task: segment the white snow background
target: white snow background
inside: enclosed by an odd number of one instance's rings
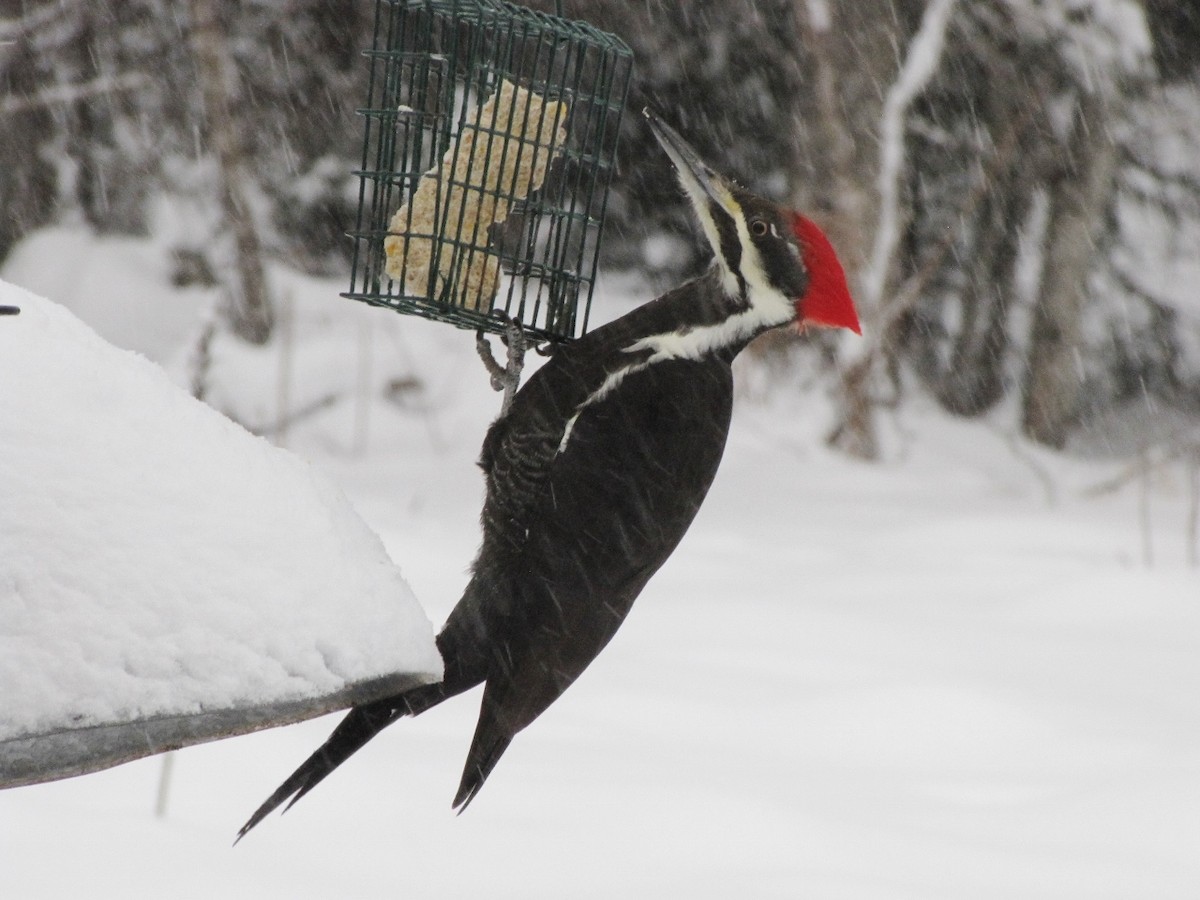
[[[232,850],[236,827],[328,735],[336,716],[178,752],[166,817],[153,815],[161,761],[151,758],[78,779],[0,792],[0,894],[7,898],[353,898],[438,897],[1189,898],[1200,896],[1200,570],[1187,567],[1185,470],[1167,465],[1108,493],[1090,490],[1125,472],[1127,461],[1084,461],[1043,452],[1018,440],[1011,408],[978,422],[951,421],[914,400],[887,421],[887,461],[859,464],[823,448],[830,407],[820,392],[797,392],[793,375],[744,370],[729,448],[712,492],[687,538],[640,598],[624,628],[578,683],[516,740],[474,804],[459,818],[449,808],[475,722],[477,692],[388,729],[284,817],[273,816]],[[339,484],[384,543],[436,623],[457,600],[477,544],[482,481],[473,463],[487,424],[499,409],[466,332],[367,308],[336,296],[344,284],[271,269],[291,350],[214,346],[214,403],[266,430],[284,409],[316,409],[274,436]],[[0,275],[81,310],[102,335],[120,332],[182,379],[187,340],[211,295],[170,289],[163,247],[59,229],[24,242]],[[647,288],[612,278],[598,291],[596,317],[607,318],[650,296]]]

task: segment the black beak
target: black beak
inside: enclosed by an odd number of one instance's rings
[[[700,216],[712,215],[705,201],[710,201],[729,216],[737,218],[739,208],[725,179],[716,173],[701,159],[699,155],[675,130],[647,108],[642,111],[656,138],[674,165],[684,188]]]

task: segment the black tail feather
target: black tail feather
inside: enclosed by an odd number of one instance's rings
[[[289,808],[377,734],[398,718],[408,713],[408,706],[396,697],[352,709],[322,746],[309,757],[254,813],[238,832],[235,844],[268,815],[291,797],[285,811]]]
[[[478,740],[471,748],[458,791],[451,807],[461,815],[482,787],[487,778],[511,742],[512,737],[507,735],[496,735],[483,746],[479,746]]]

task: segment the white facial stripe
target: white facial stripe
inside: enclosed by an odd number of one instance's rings
[[[734,219],[742,248],[741,275],[747,286],[747,298],[752,309],[760,307],[760,313],[765,321],[769,321],[774,316],[783,316],[775,324],[782,324],[794,317],[793,298],[785,298],[770,284],[757,247],[750,236],[745,218],[739,214]],[[779,237],[773,222],[771,226],[772,233]]]
[[[699,198],[693,197],[693,207],[705,233],[709,246],[715,248],[720,247],[720,235],[705,195],[701,194]],[[736,294],[738,290],[736,278],[729,269],[721,253],[717,252],[715,256],[721,271],[723,287],[728,293]]]
[[[792,303],[796,298],[782,298],[779,292],[770,284],[757,247],[749,234],[747,221],[740,205],[723,184],[714,181],[715,196],[734,222],[742,252],[739,268],[741,277],[746,286],[747,299],[752,307],[763,307],[761,312],[765,321],[777,315],[782,316],[777,324],[788,321],[795,315]],[[700,191],[699,184],[689,174],[687,187],[699,220],[712,247],[721,272],[723,289],[731,296],[738,296],[741,290],[737,277],[729,269],[720,251],[720,235],[703,192],[692,194],[693,189]],[[779,239],[778,227],[772,222],[770,226],[772,235]],[[789,242],[789,249],[799,257],[799,249]],[[786,304],[780,305],[780,299],[787,300]]]
[[[721,246],[720,234],[709,205],[710,194],[692,173],[685,160],[677,158],[672,148],[667,147],[668,152],[676,167],[678,175],[704,232],[709,245],[716,250]],[[715,175],[710,181],[711,196],[737,223],[743,219],[741,208],[729,190]],[[715,253],[722,277],[722,285],[726,292],[735,297],[740,291],[737,277],[730,271],[720,251]]]

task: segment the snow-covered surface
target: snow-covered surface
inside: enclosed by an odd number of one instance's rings
[[[0,328],[0,745],[0,783],[70,774],[145,754],[152,749],[260,727],[273,717],[307,718],[415,680],[436,680],[441,674],[430,623],[384,548],[334,484],[304,462],[243,430],[174,386],[159,367],[134,353],[109,345],[62,307],[1,281],[0,302],[22,308]]]
[[[468,813],[456,818],[449,808],[479,708],[474,693],[389,729],[284,817],[272,817],[233,850],[228,844],[249,813],[328,733],[336,717],[198,747],[177,754],[167,816],[153,816],[160,763],[150,759],[72,781],[0,792],[0,886],[11,897],[327,898],[422,897],[954,898],[1196,898],[1200,882],[1200,571],[1186,565],[1187,478],[1171,465],[1105,494],[1089,490],[1121,473],[1126,463],[1080,462],[1045,454],[1011,437],[1011,410],[986,423],[953,422],[911,403],[887,424],[887,462],[855,464],[822,448],[829,409],[820,394],[765,389],[763,373],[744,372],[728,453],[708,501],[681,547],[645,591],[619,635],[577,683],[515,742]],[[332,385],[342,399],[293,426],[287,439],[337,482],[391,550],[436,622],[456,602],[477,544],[481,480],[472,462],[497,406],[467,333],[363,307],[335,296],[341,283],[311,281],[274,269],[274,285],[293,300],[295,346],[290,366],[279,366],[276,352],[215,348],[216,362],[249,391],[243,406],[268,408],[286,371],[296,404]],[[608,282],[595,306],[601,319],[646,293]]]

